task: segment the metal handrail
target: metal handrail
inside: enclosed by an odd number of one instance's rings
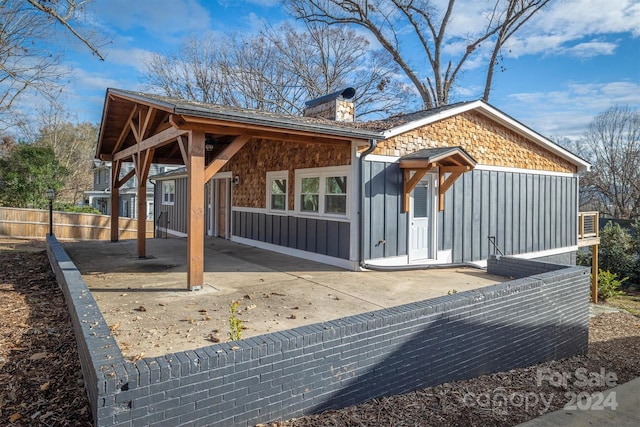
[[[496,242],[496,236],[487,236],[487,237],[489,241],[492,245],[493,249],[493,251],[492,255],[496,255],[496,251],[499,255],[504,256],[504,254],[497,245]]]

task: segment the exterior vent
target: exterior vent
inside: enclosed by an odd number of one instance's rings
[[[304,117],[322,118],[342,122],[355,122],[355,108],[354,103],[351,99],[355,96],[355,89],[349,87],[306,102],[305,104]]]

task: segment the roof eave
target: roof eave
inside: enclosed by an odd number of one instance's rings
[[[192,107],[176,106],[175,113],[180,115],[206,118],[229,122],[266,127],[283,130],[289,130],[303,132],[321,133],[330,136],[335,136],[355,140],[367,141],[373,139],[379,140],[384,138],[382,133],[368,130],[363,130],[317,123],[301,123],[295,120],[262,116],[258,114],[252,114],[229,112],[216,112]]]

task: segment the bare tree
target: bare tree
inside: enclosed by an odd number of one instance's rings
[[[32,116],[31,120],[21,122],[21,132],[27,142],[37,146],[48,147],[52,149],[56,159],[60,165],[69,171],[64,180],[64,187],[59,191],[58,198],[74,205],[83,199],[83,191],[92,190],[93,184],[92,161],[95,155],[95,149],[98,133],[98,129],[96,125],[88,122],[76,123],[62,105],[52,101],[48,106],[40,108],[37,113]]]
[[[391,57],[383,50],[371,51],[367,39],[352,30],[309,24],[303,31],[285,24],[275,28],[267,27],[258,35],[233,34],[216,39],[213,35],[187,38],[177,53],[167,55],[155,54],[147,65],[146,81],[150,86],[168,95],[201,101],[281,113],[300,114],[304,108],[304,102],[350,85],[357,89],[356,101],[359,115],[388,114],[401,111],[408,103],[410,90],[399,81],[397,68]]]
[[[94,54],[103,59],[93,41],[93,36],[82,36],[77,28],[82,7],[88,1],[66,0],[0,0],[0,114],[10,109],[18,97],[29,89],[33,89],[41,96],[53,99],[57,96],[58,82],[67,72],[60,66],[64,47],[51,42],[59,24],[76,39],[87,45]]]
[[[212,35],[194,36],[184,40],[177,52],[166,55],[155,53],[146,65],[147,70],[145,78],[150,86],[158,89],[168,96],[175,97],[180,97],[206,103],[221,103],[223,94],[221,85],[220,68],[222,56],[216,46],[216,42]]]
[[[467,35],[451,34],[450,26],[455,13],[456,0],[448,0],[442,10],[428,0],[282,0],[291,15],[309,22],[317,22],[329,25],[339,24],[360,26],[369,31],[392,57],[420,94],[425,109],[448,104],[450,92],[465,64],[474,55],[482,55],[485,51],[479,48],[485,43],[492,45],[486,76],[483,100],[489,99],[494,71],[500,52],[506,41],[551,0],[495,0],[487,2],[487,7],[478,18],[484,23],[476,30],[470,28]],[[445,55],[444,48],[455,46],[461,47],[457,57]],[[412,62],[417,57],[420,61]]]
[[[632,110],[625,106],[614,106],[594,118],[580,143],[580,151],[592,164],[592,170],[584,175],[581,181],[581,186],[586,194],[590,196],[589,202],[606,215],[616,218],[631,219],[640,217],[640,112]]]

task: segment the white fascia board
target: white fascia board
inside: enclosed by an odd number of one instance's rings
[[[500,111],[484,102],[478,100],[473,102],[467,103],[432,115],[388,130],[383,133],[384,137],[387,139],[412,130],[468,111],[475,110],[488,117],[502,124],[512,130],[530,139],[540,146],[546,149],[577,166],[579,172],[590,170],[590,164],[584,160],[564,149],[558,145]]]

